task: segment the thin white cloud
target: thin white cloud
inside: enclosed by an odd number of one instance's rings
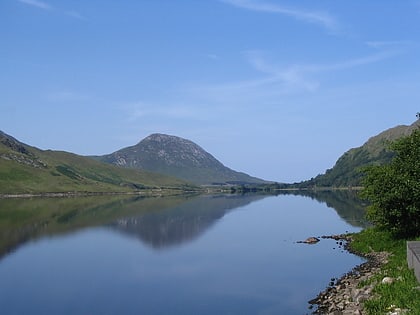
[[[87,18],[79,13],[79,12],[72,10],[68,11],[65,11],[65,15],[66,15],[73,18],[81,20],[87,20]]]
[[[411,41],[405,40],[401,40],[399,41],[370,41],[366,42],[366,46],[367,45],[370,47],[379,49],[393,47],[405,47],[414,43]]]
[[[36,0],[17,0],[18,2],[34,7],[45,10],[54,10],[54,12],[61,14],[63,14],[69,17],[80,20],[88,20],[83,15],[78,12],[74,10],[61,10],[53,7],[47,3],[42,1]]]
[[[338,27],[338,24],[335,18],[334,18],[329,14],[325,12],[315,11],[307,11],[299,9],[285,7],[280,5],[264,2],[257,2],[253,0],[219,0],[221,1],[239,8],[244,9],[255,11],[279,14],[291,17],[297,20],[303,21],[308,23],[317,24],[322,26],[330,31],[336,31]]]
[[[190,91],[196,98],[203,99],[207,98],[215,103],[222,104],[239,104],[261,102],[265,101],[269,103],[281,99],[282,96],[291,95],[297,95],[303,93],[311,93],[316,91],[320,88],[322,75],[329,72],[334,72],[347,70],[379,62],[393,57],[399,53],[394,51],[382,52],[358,58],[351,59],[329,64],[300,64],[278,65],[269,61],[263,52],[259,51],[249,51],[243,53],[247,61],[259,74],[253,78],[219,84],[195,86],[191,87]]]
[[[256,51],[249,51],[244,53],[247,60],[255,69],[261,72],[269,74],[274,74],[281,77],[293,79],[296,73],[316,73],[330,71],[335,71],[353,68],[359,66],[375,63],[392,57],[402,52],[395,50],[390,50],[388,51],[384,51],[358,58],[351,59],[340,62],[327,64],[299,64],[291,65],[285,68],[284,68],[268,63],[264,57],[262,52]]]
[[[399,54],[401,52],[395,51],[384,51],[378,53],[358,58],[348,60],[341,62],[329,64],[307,66],[306,70],[314,72],[335,71],[348,69],[356,67],[370,64],[379,62],[390,58],[394,56]]]
[[[17,0],[17,1],[22,3],[28,5],[39,8],[45,10],[50,10],[53,8],[50,5],[44,2],[36,0]]]
[[[218,60],[219,58],[219,56],[215,54],[205,54],[206,57],[213,60]]]

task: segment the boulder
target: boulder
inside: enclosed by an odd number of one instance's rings
[[[321,240],[318,238],[314,237],[310,237],[305,240],[303,241],[298,241],[298,243],[313,244],[317,243]]]

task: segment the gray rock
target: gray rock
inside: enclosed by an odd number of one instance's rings
[[[394,279],[390,277],[384,277],[381,282],[383,284],[392,284],[394,281]]]

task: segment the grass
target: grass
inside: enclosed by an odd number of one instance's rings
[[[147,189],[160,188],[183,189],[193,189],[186,182],[170,177],[138,170],[130,170],[99,162],[92,159],[61,151],[44,151],[28,147],[28,154],[18,153],[0,145],[0,194],[59,192],[127,192]]]
[[[364,306],[367,314],[371,315],[386,314],[396,308],[406,309],[408,311],[403,314],[420,315],[420,292],[419,288],[420,284],[415,277],[413,270],[409,269],[407,263],[406,244],[406,240],[398,240],[393,238],[390,233],[373,228],[368,228],[357,234],[353,234],[353,240],[350,246],[354,251],[362,253],[368,253],[372,251],[379,252],[385,251],[391,254],[386,265],[382,267],[381,272],[370,279],[370,282],[376,283],[373,293],[373,298],[365,302]],[[384,277],[392,277],[395,281],[390,284],[382,284],[381,281]]]

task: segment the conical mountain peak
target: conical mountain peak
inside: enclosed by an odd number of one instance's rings
[[[153,133],[142,140],[136,145],[119,150],[111,154],[99,157],[100,160],[120,166],[131,168],[137,168],[180,178],[197,184],[230,183],[263,183],[264,181],[233,170],[225,166],[209,153],[192,141],[176,136],[158,133]]]

